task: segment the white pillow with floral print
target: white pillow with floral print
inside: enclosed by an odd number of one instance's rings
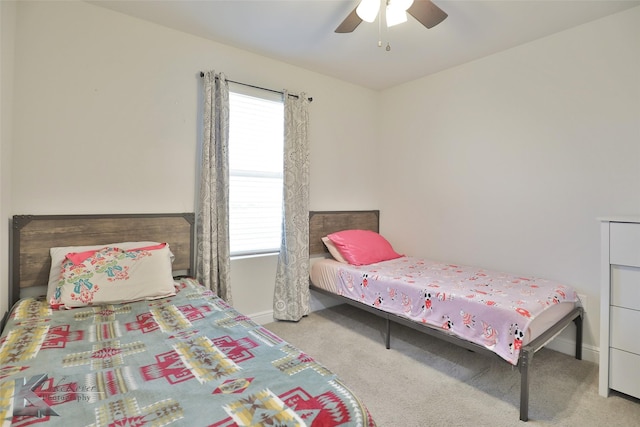
[[[63,262],[68,254],[74,252],[82,252],[100,249],[107,247],[114,247],[124,249],[130,249],[156,245],[160,244],[160,242],[150,241],[135,241],[133,242],[123,242],[113,243],[109,242],[104,244],[97,245],[77,246],[55,247],[50,248],[51,265],[47,290],[47,301],[51,301],[61,278],[62,271],[61,271]]]
[[[175,289],[172,274],[172,256],[167,243],[157,245],[124,250],[116,247],[109,247],[77,253],[70,253],[63,259],[60,279],[50,303],[52,307],[63,307],[67,308],[155,299],[175,295]]]

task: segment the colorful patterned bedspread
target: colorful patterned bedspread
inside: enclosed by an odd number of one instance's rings
[[[24,298],[14,309],[0,341],[0,409],[3,426],[23,426],[53,425],[78,426],[191,426],[375,426],[363,405],[336,376],[312,358],[239,313],[190,278],[176,282],[177,296],[159,300],[52,311],[45,302]]]
[[[524,334],[533,320],[551,306],[561,303],[574,303],[579,301],[575,290],[568,286],[545,279],[521,277],[472,267],[447,264],[411,257],[403,257],[365,266],[341,265],[338,271],[338,294],[379,308],[383,310],[418,322],[422,322],[449,332],[459,337],[488,348],[512,364],[517,364]]]

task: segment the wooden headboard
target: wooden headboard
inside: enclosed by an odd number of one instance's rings
[[[328,234],[339,231],[350,229],[358,229],[369,230],[379,232],[379,218],[380,214],[379,210],[364,210],[360,211],[310,211],[309,216],[309,255],[318,255],[329,254],[321,239]]]
[[[21,297],[21,291],[33,287],[44,287],[45,293],[51,264],[49,251],[50,247],[99,245],[129,241],[148,241],[167,242],[175,256],[173,270],[179,274],[195,274],[194,263],[194,231],[195,215],[191,213],[171,213],[167,214],[115,214],[93,215],[15,215],[12,222],[11,281],[9,293],[9,308]]]

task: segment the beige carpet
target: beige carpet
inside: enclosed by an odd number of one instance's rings
[[[347,305],[341,305],[313,313],[299,322],[277,322],[264,325],[287,341],[295,345],[337,374],[365,403],[380,427],[457,426],[544,426],[548,425],[569,426],[640,426],[640,401],[619,395],[604,398],[598,395],[598,366],[552,350],[543,349],[534,356],[530,372],[531,378],[529,412],[530,420],[526,423],[519,421],[520,374],[518,370],[496,358],[480,355],[396,324],[392,325],[391,350],[384,347],[384,321],[371,314]]]

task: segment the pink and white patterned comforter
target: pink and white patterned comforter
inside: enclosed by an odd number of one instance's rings
[[[488,348],[512,364],[517,364],[521,346],[530,325],[536,318],[559,304],[568,304],[570,309],[579,303],[577,293],[572,287],[549,280],[530,277],[524,277],[472,267],[443,263],[412,257],[402,257],[397,259],[363,266],[340,264],[335,269],[337,293],[344,296],[418,322],[422,322],[447,331],[459,337]]]

